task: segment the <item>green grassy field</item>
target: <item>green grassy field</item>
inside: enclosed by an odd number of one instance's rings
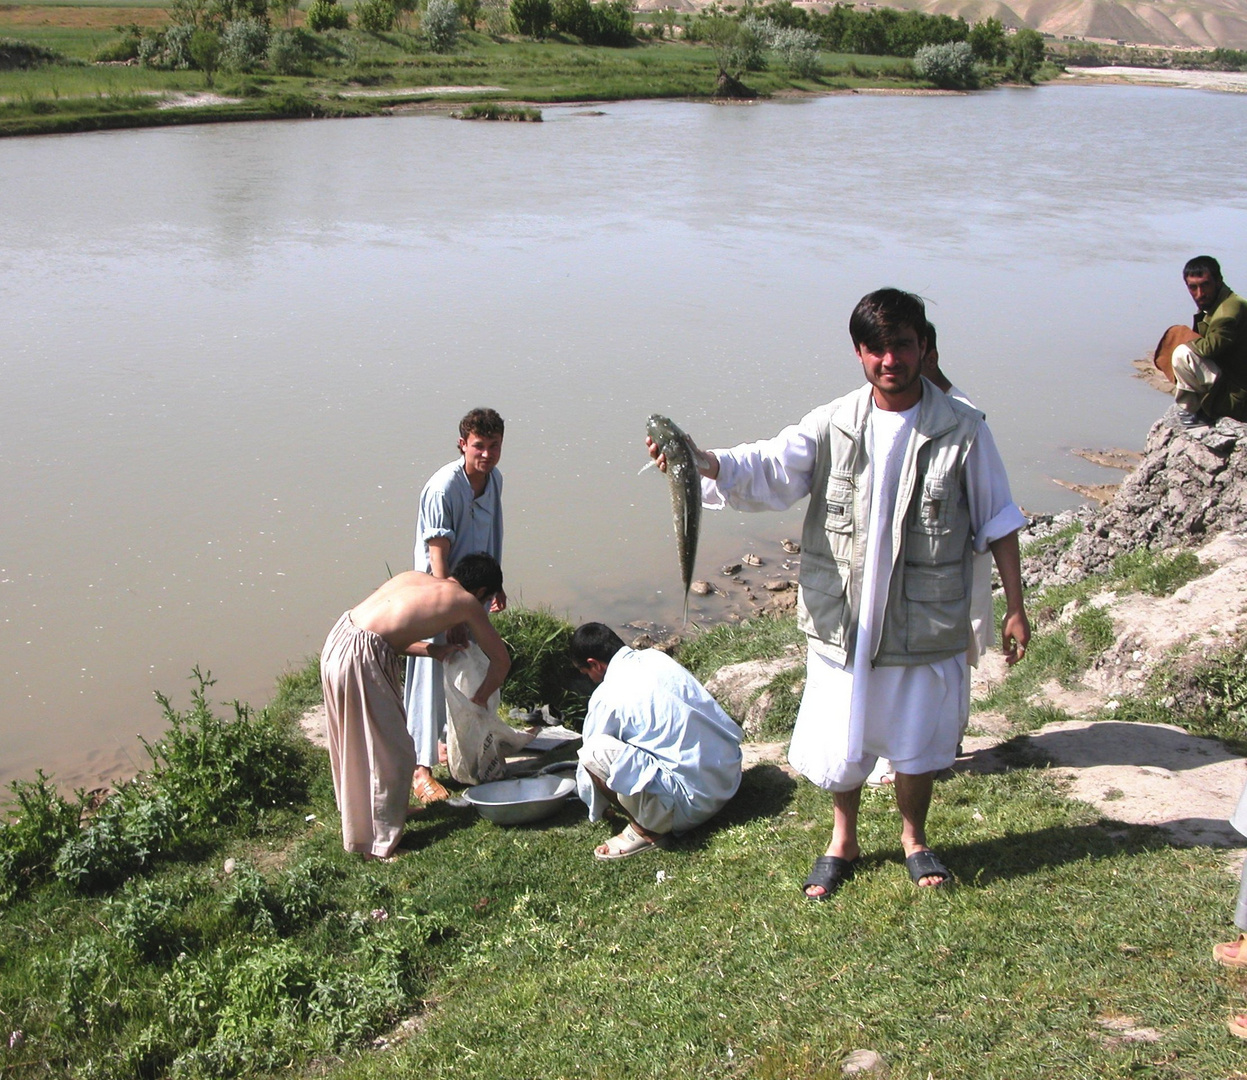
[[[747,769],[739,794],[717,818],[660,850],[618,863],[597,863],[590,852],[618,826],[588,823],[578,802],[536,827],[504,828],[442,803],[415,813],[394,863],[365,863],[342,852],[324,754],[307,750],[291,725],[319,693],[315,664],[284,679],[271,708],[232,722],[211,720],[200,706],[178,715],[154,778],[136,789],[124,814],[98,809],[91,828],[54,859],[35,826],[58,827],[38,797],[0,828],[0,901],[0,1021],[0,1075],[120,1078],[257,1076],[554,1078],[683,1077],[832,1078],[855,1048],[880,1052],[896,1078],[1203,1078],[1245,1076],[1247,1047],[1225,1031],[1226,1016],[1247,1007],[1247,976],[1217,966],[1209,947],[1228,936],[1236,885],[1220,850],[1175,848],[1162,830],[1125,825],[1064,797],[1060,782],[1018,747],[1011,770],[995,774],[954,773],[938,782],[928,831],[959,882],[951,891],[917,890],[902,868],[896,807],[888,789],[866,791],[862,818],[863,862],[855,879],[825,904],[805,900],[799,886],[831,830],[831,797],[769,763]],[[1028,657],[990,702],[1025,732],[1041,720],[1028,700],[1039,679],[1072,679],[1093,654],[1101,627],[1056,621],[1064,604],[1106,586],[1165,594],[1204,570],[1194,558],[1127,557],[1103,577],[1030,597],[1038,630]],[[1236,646],[1192,673],[1199,695],[1173,698],[1168,674],[1111,713],[1210,729],[1238,744],[1244,731],[1243,651]],[[721,627],[685,647],[686,661],[704,676],[721,663],[784,654],[796,637],[790,620],[760,619],[745,627]],[[559,628],[548,614],[512,613],[505,632],[513,650],[536,657]],[[155,819],[166,822],[159,845],[143,840]],[[551,653],[537,665],[557,674],[564,659]],[[541,683],[531,664],[524,685]]]

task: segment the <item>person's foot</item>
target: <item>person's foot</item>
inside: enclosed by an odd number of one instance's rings
[[[1229,942],[1216,944],[1213,948],[1213,955],[1216,960],[1227,967],[1247,967],[1247,934],[1240,934],[1236,940]]]
[[[1241,1039],[1247,1039],[1247,1014],[1240,1014],[1233,1015],[1228,1023],[1228,1028],[1231,1034]]]
[[[606,861],[625,858],[660,846],[663,840],[662,835],[649,833],[634,824],[629,823],[622,832],[594,849],[595,858]]]
[[[445,787],[433,777],[430,769],[426,766],[417,766],[414,773],[411,792],[412,796],[426,805],[449,798],[449,793]]]
[[[447,745],[440,741],[437,746],[438,759],[438,763],[442,765],[448,765],[448,754]]]
[[[939,888],[949,885],[953,882],[953,875],[934,852],[924,846],[915,849],[907,853],[905,860],[907,870],[914,884],[922,888]]]
[[[814,867],[802,888],[807,898],[814,900],[821,900],[830,895],[842,884],[851,878],[861,854],[860,849],[856,842],[841,844],[833,838],[822,858],[816,859]],[[838,879],[829,884],[821,880],[816,880],[817,873],[820,869],[820,862],[822,867],[829,868],[839,863]],[[826,863],[821,860],[836,859],[836,864]]]
[[[1194,411],[1180,406],[1175,406],[1170,410],[1173,423],[1182,430],[1188,431],[1200,429],[1211,426],[1211,420],[1198,410]]]

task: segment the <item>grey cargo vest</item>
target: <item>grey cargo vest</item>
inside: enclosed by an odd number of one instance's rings
[[[872,659],[873,665],[902,666],[933,662],[960,654],[968,648],[972,554],[969,511],[964,478],[965,459],[983,421],[980,413],[945,395],[924,379],[923,394],[901,469],[891,530],[892,562],[881,638]],[[810,500],[803,528],[798,607],[798,625],[809,636],[822,642],[826,653],[841,664],[853,652],[860,604],[870,498],[865,440],[873,390],[869,385],[813,411],[819,429]]]

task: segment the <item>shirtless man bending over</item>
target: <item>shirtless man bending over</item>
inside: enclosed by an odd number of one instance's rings
[[[506,647],[485,613],[491,598],[502,591],[502,571],[489,555],[475,554],[460,559],[446,580],[415,571],[398,574],[360,604],[343,614],[328,636],[321,657],[321,675],[327,714],[328,740],[336,802],[341,814],[344,849],[371,857],[390,857],[401,841],[415,759],[414,743],[407,727],[403,699],[403,657],[424,656],[440,661],[465,647],[425,640],[464,623],[490,662],[487,673],[472,700],[482,707],[503,682],[511,666]]]

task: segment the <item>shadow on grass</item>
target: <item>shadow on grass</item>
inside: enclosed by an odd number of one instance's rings
[[[476,824],[479,817],[473,808],[448,806],[444,803],[435,803],[426,807],[408,820],[399,847],[404,850],[417,851],[431,847],[462,829],[470,828]]]
[[[787,809],[796,790],[797,782],[779,767],[769,763],[761,763],[744,770],[741,785],[736,794],[723,809],[706,823],[676,839],[671,846],[683,850],[701,850],[709,845],[715,833],[722,829],[744,824],[756,819],[778,816]]]
[[[996,881],[1026,877],[1042,871],[1086,860],[1096,860],[1170,849],[1172,840],[1159,828],[1103,822],[1097,824],[1077,826],[1054,826],[1030,832],[1015,833],[965,844],[940,845],[937,837],[932,846],[962,884],[984,886]],[[889,852],[872,852],[871,862],[893,859],[903,864],[902,852],[897,848]]]

